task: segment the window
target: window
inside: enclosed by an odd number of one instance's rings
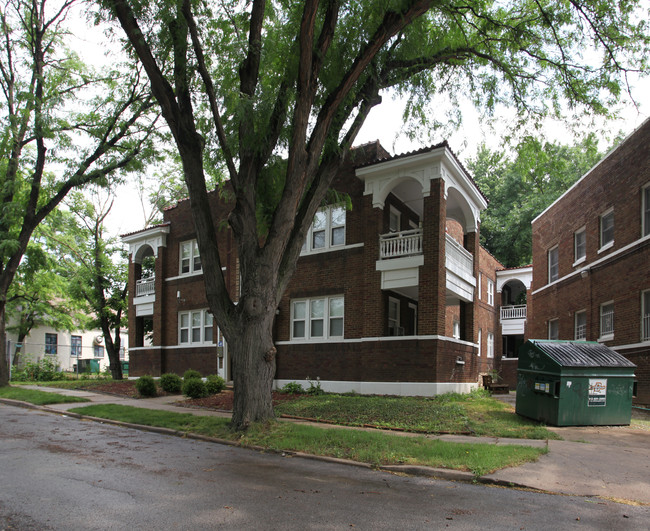
[[[320,340],[330,338],[343,338],[344,302],[344,297],[331,297],[329,298],[317,298],[292,301],[291,306],[291,332],[293,340]]]
[[[641,336],[642,341],[650,340],[650,290],[642,292],[642,313]]]
[[[453,337],[456,339],[460,339],[460,325],[459,321],[455,320],[454,319],[453,326]]]
[[[196,240],[190,240],[192,241],[187,241],[180,244],[180,274],[188,274],[201,272],[202,268],[198,246]]]
[[[58,351],[58,339],[57,334],[53,333],[45,333],[45,355],[57,355]]]
[[[179,312],[179,344],[184,345],[190,345],[213,344],[213,318],[207,309]]]
[[[487,358],[493,358],[494,356],[494,337],[493,333],[489,332],[488,331],[487,338]]]
[[[401,215],[398,210],[391,206],[389,213],[389,232],[399,232],[401,225]]]
[[[482,330],[483,329],[479,328],[478,333],[478,346],[477,355],[480,356],[481,356],[482,350]]]
[[[307,239],[301,251],[306,252],[324,250],[345,244],[345,235],[346,211],[344,206],[330,206],[318,211],[309,230]]]
[[[575,331],[574,336],[575,340],[586,340],[586,311],[583,310],[575,313]]]
[[[650,233],[650,184],[647,184],[643,190],[643,222],[643,236],[648,236]]]
[[[607,248],[613,245],[614,239],[614,210],[609,210],[611,211],[607,212],[600,217],[600,249]]]
[[[400,321],[400,304],[399,300],[389,297],[388,302],[388,334],[391,336],[395,336],[399,335]]]
[[[93,353],[95,358],[103,358],[104,356],[104,352],[105,350],[103,345],[95,344],[93,349]]]
[[[120,360],[124,360],[125,358],[125,349],[124,347],[120,347],[119,354],[119,358]]]
[[[559,278],[559,266],[558,247],[556,246],[548,251],[548,279],[549,283],[554,281]]]
[[[491,279],[487,279],[487,301],[489,305],[493,306],[494,304],[494,283]]]
[[[581,261],[585,259],[586,255],[586,231],[584,227],[574,233],[574,259],[576,263]]]
[[[553,319],[548,322],[548,339],[553,340],[555,340],[559,339],[559,320],[557,319]]]
[[[481,300],[481,296],[482,278],[482,274],[483,273],[479,272],[478,279],[478,300]]]
[[[600,339],[612,339],[614,332],[614,305],[613,300],[609,302],[601,305],[600,308]]]
[[[71,349],[70,353],[71,357],[75,357],[80,358],[82,351],[82,336],[72,335],[71,338]]]

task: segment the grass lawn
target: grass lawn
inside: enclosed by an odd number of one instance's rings
[[[317,419],[343,425],[354,426],[369,425],[422,433],[466,433],[479,436],[538,439],[559,439],[557,435],[536,422],[516,415],[511,407],[481,391],[476,391],[469,394],[460,394],[450,393],[430,398],[416,397],[397,397],[354,395],[330,395],[306,396],[296,400],[279,404],[275,409],[280,414]]]
[[[274,450],[297,451],[313,454],[349,459],[374,465],[399,464],[411,464],[470,471],[478,476],[506,467],[536,460],[546,449],[517,446],[501,446],[473,443],[451,443],[428,439],[422,436],[401,436],[382,433],[336,428],[322,428],[285,422],[275,422],[254,426],[244,435],[230,431],[227,418],[203,417],[186,414],[116,405],[91,405],[70,410],[81,414],[151,426],[164,427],[184,432],[189,432],[236,441],[243,446],[260,446]]]
[[[13,386],[0,387],[0,398],[5,398],[23,401],[36,405],[47,405],[63,403],[88,402],[88,399],[77,397],[66,396],[56,393],[42,391],[30,389],[25,389]]]

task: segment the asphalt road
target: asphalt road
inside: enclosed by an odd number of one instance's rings
[[[650,507],[634,507],[593,498],[551,495],[525,491],[394,475],[361,468],[257,452],[222,445],[155,434],[8,406],[0,404],[0,529],[112,530],[291,529],[567,529],[649,529]]]

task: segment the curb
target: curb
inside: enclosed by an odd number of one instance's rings
[[[45,406],[41,406],[13,399],[0,398],[0,403],[12,406],[41,411],[62,416],[148,432],[157,434],[202,441],[253,450],[262,453],[268,453],[280,455],[286,457],[295,457],[330,463],[369,469],[374,469],[386,472],[451,481],[470,483],[477,483],[514,488],[521,488],[541,492],[549,492],[525,485],[521,485],[511,482],[478,476],[470,472],[457,470],[413,465],[386,465],[374,466],[370,464],[347,459],[324,456],[284,450],[277,450],[254,445],[242,445],[235,441],[167,428],[143,425],[85,415],[64,410],[60,410]]]

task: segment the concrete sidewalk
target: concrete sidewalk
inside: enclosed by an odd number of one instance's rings
[[[598,496],[650,505],[650,431],[625,427],[569,427],[565,428],[550,428],[565,440],[559,441],[544,441],[444,435],[426,437],[451,442],[466,442],[505,445],[516,444],[534,446],[548,446],[549,452],[536,462],[501,470],[480,478],[484,482],[530,488],[549,492],[582,496]],[[122,404],[136,407],[208,416],[230,417],[228,413],[177,406],[178,396],[171,396],[146,399],[132,399],[86,391],[67,390],[32,386],[37,389],[86,398],[95,404]],[[472,475],[449,470],[399,466],[384,469],[454,480],[472,479]],[[47,406],[48,410],[62,413],[84,404],[74,403]],[[324,428],[330,425],[320,424]]]

